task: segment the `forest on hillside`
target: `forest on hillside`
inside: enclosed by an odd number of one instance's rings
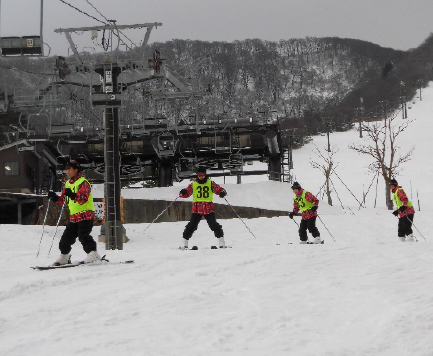
[[[386,100],[394,104],[395,108],[399,103],[399,97],[403,96],[406,101],[410,101],[415,95],[418,90],[424,88],[429,81],[433,80],[433,32],[420,46],[403,53],[391,59],[393,65],[390,71],[382,71],[382,75],[370,74],[365,77],[363,82],[358,83],[333,110],[336,115],[343,115],[352,112],[355,107],[359,106],[359,98],[363,96],[364,104],[367,108],[380,107],[379,102]]]
[[[307,112],[319,112],[334,107],[342,101],[350,91],[362,84],[374,73],[380,76],[383,67],[388,61],[397,60],[404,56],[403,52],[384,48],[364,41],[334,38],[306,38],[275,42],[254,39],[230,43],[220,42],[185,41],[181,40],[153,44],[151,49],[157,49],[164,55],[170,68],[186,77],[197,75],[203,83],[211,87],[214,112],[219,113],[231,110],[242,116],[252,111],[273,110],[277,112],[279,117],[300,118]]]
[[[226,116],[231,117],[246,117],[255,113],[267,113],[274,118],[278,118],[284,124],[304,127],[311,134],[320,130],[322,117],[333,117],[340,126],[354,119],[356,108],[363,104],[365,113],[380,112],[379,101],[387,100],[392,108],[397,108],[401,95],[411,99],[417,90],[433,79],[433,34],[418,48],[405,52],[382,47],[362,40],[334,38],[315,38],[293,39],[276,42],[253,39],[229,43],[179,40],[151,44],[146,51],[150,58],[156,50],[164,57],[167,68],[192,87],[207,92],[200,104],[200,115],[206,118]],[[38,59],[20,58],[0,59],[0,80],[3,88],[0,99],[14,101],[13,93],[24,88],[36,93],[49,87],[51,81],[58,79],[54,70],[56,57]],[[146,99],[145,94],[154,84],[149,82],[141,84],[140,90],[126,92],[129,107],[137,106]],[[186,120],[191,116],[192,106],[187,102],[171,103],[172,108],[164,108],[164,112]],[[6,107],[1,116],[1,130],[7,130],[9,125],[15,123],[19,114]],[[135,58],[139,50],[120,53],[120,58]],[[96,59],[94,55],[83,53],[90,62]],[[124,114],[125,121],[130,113],[126,110]],[[73,63],[74,58],[67,58],[66,62]],[[80,90],[75,90],[74,96],[80,95]]]

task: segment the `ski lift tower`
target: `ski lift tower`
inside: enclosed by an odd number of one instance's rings
[[[102,26],[60,29],[55,30],[56,33],[64,33],[69,43],[74,56],[78,62],[74,73],[69,74],[69,80],[76,84],[90,87],[92,106],[103,107],[104,135],[104,163],[105,167],[104,190],[106,209],[106,221],[105,230],[107,250],[123,249],[123,228],[121,220],[121,199],[119,138],[120,134],[119,115],[119,108],[122,104],[122,93],[128,85],[133,85],[141,81],[148,80],[154,77],[156,73],[155,66],[143,65],[144,58],[136,62],[120,63],[118,58],[121,30],[130,29],[147,28],[142,46],[143,53],[153,27],[162,26],[162,23],[150,23],[130,25],[118,25],[113,20],[111,24]],[[81,58],[73,41],[71,33],[91,31],[93,37],[97,31],[109,32],[110,45],[104,48],[106,55],[102,63],[91,65],[85,64]],[[113,36],[118,38],[117,46],[113,51]],[[124,76],[119,82],[119,76],[124,72]]]

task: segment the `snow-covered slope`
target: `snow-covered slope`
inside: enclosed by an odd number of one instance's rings
[[[417,101],[409,112],[409,118],[414,120],[400,144],[403,150],[415,146],[413,158],[398,179],[415,203],[418,190],[421,209],[415,216],[417,243],[401,243],[397,236],[397,220],[385,207],[383,182],[379,181],[376,209],[374,205],[376,185],[372,187],[366,201],[366,208],[361,209],[353,194],[360,200],[374,178],[365,171],[370,160],[347,149],[348,145],[361,141],[356,131],[331,134],[331,143],[339,150],[335,157],[338,174],[350,191],[334,176],[333,180],[343,208],[334,195],[335,207],[329,207],[322,201],[319,210],[321,218],[317,224],[326,243],[322,245],[299,245],[295,222],[286,217],[244,220],[254,237],[239,219],[221,220],[227,243],[233,247],[225,250],[208,249],[216,242],[205,222],[201,223],[190,243],[199,246],[199,251],[178,251],[177,247],[185,222],[154,224],[144,233],[147,224],[126,224],[129,240],[122,251],[105,251],[112,261],[135,259],[132,265],[97,265],[41,272],[31,270],[29,266],[49,264],[57,256],[57,246],[63,227],[53,239],[55,227],[47,227],[43,238],[41,226],[0,225],[1,246],[0,257],[0,355],[14,356],[23,355],[213,355],[433,355],[433,285],[432,281],[433,238],[429,232],[430,224],[433,173],[429,157],[429,133],[432,129],[433,85],[423,91],[423,102]],[[237,185],[225,184],[230,204],[289,210],[293,194],[288,183],[262,182]],[[315,147],[312,143],[294,152],[295,178],[311,192],[317,193],[325,179],[311,166]],[[174,200],[181,185],[174,187],[123,191],[122,196]],[[72,249],[73,260],[83,259],[84,254],[78,241]],[[313,142],[319,148],[326,147],[326,137],[316,137]],[[41,254],[37,260],[36,253],[41,240]],[[104,253],[104,244],[98,244],[99,251]],[[53,241],[53,252],[48,257],[48,251]]]

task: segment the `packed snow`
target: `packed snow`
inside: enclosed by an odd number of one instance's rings
[[[333,207],[328,207],[320,189],[325,178],[310,162],[320,160],[315,153],[317,149],[323,152],[327,146],[327,136],[318,136],[309,144],[294,152],[294,175],[304,188],[321,197],[318,226],[325,245],[299,245],[296,222],[287,217],[219,220],[224,229],[226,242],[231,248],[220,250],[209,249],[216,241],[204,220],[189,243],[198,246],[198,251],[181,251],[177,249],[186,222],[125,225],[130,240],[121,251],[104,251],[105,245],[99,242],[98,250],[113,262],[134,259],[134,264],[97,264],[59,270],[35,271],[30,266],[51,264],[58,255],[57,244],[64,228],[60,227],[55,237],[55,227],[46,227],[42,236],[42,226],[0,225],[2,248],[0,252],[0,356],[33,355],[106,355],[333,355],[433,355],[433,284],[432,280],[433,238],[430,233],[433,170],[430,159],[433,103],[432,83],[408,112],[411,123],[398,143],[404,152],[415,146],[412,159],[397,178],[416,207],[414,234],[419,242],[400,242],[397,236],[397,220],[385,206],[385,185],[381,178],[378,183],[367,169],[371,159],[348,149],[349,144],[365,142],[356,129],[342,133],[332,133],[330,137],[339,178],[334,175]],[[227,200],[234,206],[249,206],[288,211],[292,209],[293,194],[288,183],[266,182],[264,177],[245,177],[244,184],[236,185],[235,178],[215,179],[228,190]],[[174,200],[187,182],[180,182],[175,187],[122,190],[123,197]],[[85,255],[78,241],[72,249],[73,260],[81,260]],[[97,238],[100,229],[95,227],[93,237]],[[216,196],[215,202],[226,202]],[[40,243],[40,256],[36,257]]]

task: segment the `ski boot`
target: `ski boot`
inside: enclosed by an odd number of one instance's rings
[[[97,251],[91,251],[83,261],[84,264],[91,263],[97,261],[99,261],[101,258]]]
[[[70,258],[71,255],[69,253],[67,254],[61,254],[58,258],[52,265],[53,266],[59,266],[69,264],[71,263]]]

